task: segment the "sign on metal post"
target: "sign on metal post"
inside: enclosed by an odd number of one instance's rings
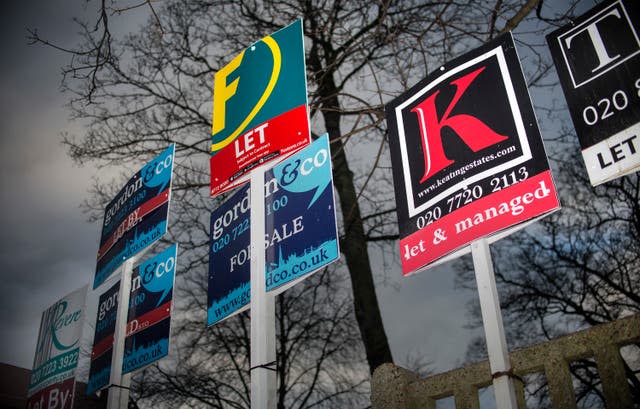
[[[580,144],[590,180],[593,186],[640,170],[640,4],[634,0],[617,0],[603,2],[576,19],[572,23],[562,27],[547,36],[547,40],[569,108]]]
[[[156,256],[147,260],[134,269],[132,276],[126,335],[124,349],[124,356],[122,372],[125,374],[144,367],[168,355],[169,345],[172,301],[177,255],[177,246],[174,244]]]
[[[80,343],[84,321],[84,315],[87,287],[84,286],[61,299],[49,308],[43,312],[36,347],[36,351],[27,394],[27,409],[72,409],[75,387],[75,374],[78,363]]]
[[[106,207],[97,259],[93,288],[95,289],[100,285],[129,258],[141,252],[157,241],[166,233],[175,148],[175,144],[171,146],[150,162],[134,175]]]
[[[223,265],[212,268],[215,262],[210,261],[208,324],[212,324],[244,308],[253,297],[251,320],[251,406],[274,408],[275,374],[266,369],[275,353],[275,313],[273,297],[266,294],[263,281],[265,266],[262,240],[264,225],[264,196],[263,183],[265,164],[276,159],[281,159],[309,144],[310,138],[307,104],[302,22],[300,18],[292,24],[253,44],[216,73],[214,79],[211,158],[210,163],[211,176],[210,193],[214,196],[238,186],[249,179],[252,183],[250,198],[246,188],[221,215],[212,214],[212,257],[222,261]],[[246,197],[250,202],[251,220],[243,215],[247,208],[243,204]],[[253,286],[248,285],[244,263],[248,265],[249,279],[258,280]],[[211,287],[212,276],[219,283]],[[248,264],[252,248],[254,256]],[[221,220],[221,227],[217,227],[216,220]]]
[[[110,409],[126,406],[131,375],[123,371],[124,366],[129,372],[148,363],[159,355],[166,356],[166,349],[157,354],[157,348],[152,351],[146,349],[150,343],[159,343],[167,331],[157,329],[162,325],[156,324],[153,336],[137,327],[129,331],[127,316],[130,308],[133,268],[139,255],[166,234],[176,145],[172,144],[135,174],[106,207],[93,286],[97,288],[120,268],[120,280],[100,297],[87,390],[88,395],[109,386],[109,392],[107,404]],[[165,281],[137,275],[136,285],[144,278],[148,278],[150,291],[157,287],[166,286]],[[147,298],[147,292],[140,291],[140,284],[132,288],[136,291],[134,302]],[[125,335],[132,335],[133,344],[128,345],[130,353],[125,353]],[[135,316],[135,310],[132,320],[137,323],[136,319],[142,320],[151,326],[150,317]],[[155,319],[162,315],[162,308],[155,309]],[[160,298],[166,297],[169,290],[165,287]]]
[[[465,252],[472,241],[501,231],[503,235],[522,227],[522,223],[558,208],[558,200],[534,113],[511,35],[507,34],[445,65],[389,104],[386,109],[400,236],[400,251],[403,274],[408,275]]]
[[[299,150],[310,142],[302,22],[301,18],[288,26],[258,41],[246,49],[216,73],[214,79],[211,158],[210,163],[211,176],[210,191],[212,196],[225,192],[247,181],[251,169]]]
[[[93,345],[92,349],[88,381],[87,380],[86,394],[89,395],[101,390],[109,385],[111,370],[114,339],[118,306],[118,295],[120,287],[120,280],[102,294],[99,298]]]
[[[122,369],[120,374],[124,375],[141,368],[160,359],[168,354],[170,327],[170,317],[178,247],[174,244],[159,254],[143,262],[130,273],[131,284],[128,297],[124,297],[127,307],[126,333],[124,320],[120,332],[125,338],[123,342],[124,347],[121,358],[117,363]],[[121,280],[120,280],[99,297],[89,375],[86,392],[88,396],[109,386],[112,376],[113,357],[117,324]],[[132,259],[127,263],[136,261]]]
[[[328,136],[324,135],[310,145],[266,172],[264,177],[265,207],[265,288],[269,293],[278,294],[339,258],[339,251],[335,212],[334,194]],[[208,324],[211,325],[247,308],[250,301],[250,205],[249,186],[244,186],[211,214],[208,304]]]
[[[403,273],[407,275],[427,268],[471,249],[479,294],[496,403],[499,408],[517,408],[514,387],[508,376],[510,364],[488,241],[520,229],[526,222],[558,208],[559,204],[526,85],[510,32],[447,64],[386,106],[389,129],[389,139],[400,232],[400,251]]]

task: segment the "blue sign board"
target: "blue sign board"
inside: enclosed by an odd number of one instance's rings
[[[266,253],[266,290],[278,293],[282,292],[303,277],[338,259],[339,253],[331,164],[331,155],[328,136],[324,135],[304,150],[278,165],[265,175],[267,192],[265,205],[266,211],[265,239]]]
[[[140,265],[133,272],[126,333],[122,373],[125,374],[141,368],[158,360],[168,354],[172,300],[177,256],[177,247],[175,244]]]
[[[265,246],[266,256],[265,277],[267,291],[280,293],[305,277],[339,258],[339,253],[329,143],[328,136],[324,135],[312,144],[265,173]],[[249,186],[245,186],[211,214],[208,307],[208,325],[213,324],[248,307],[250,300],[250,236],[249,232],[250,218]]]
[[[172,145],[146,165],[132,177],[105,209],[103,225],[97,259],[96,271],[93,286],[94,290],[101,285],[125,260],[143,250],[163,236],[167,228],[168,210],[174,158],[176,145]]]
[[[86,390],[87,395],[91,394],[100,390],[109,385],[111,368],[113,348],[114,336],[116,324],[118,304],[118,294],[120,286],[119,281],[99,297],[99,301],[94,335],[94,339],[91,357],[90,367]]]
[[[250,239],[250,208],[249,183],[238,189],[228,200],[211,213],[210,232],[209,266],[208,289],[208,326],[241,311],[248,307],[250,298],[250,269],[249,265]]]

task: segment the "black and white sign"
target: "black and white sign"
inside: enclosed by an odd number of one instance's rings
[[[512,227],[517,228],[525,222],[555,209],[559,206],[545,152],[512,37],[508,33],[446,64],[387,105],[386,111],[400,234],[400,251],[404,275],[416,272],[445,258],[457,256],[464,247],[473,241]]]
[[[584,159],[592,185],[597,185],[640,169],[640,1],[617,0],[604,2],[586,13],[572,23],[561,28],[550,34],[547,39],[580,143]]]

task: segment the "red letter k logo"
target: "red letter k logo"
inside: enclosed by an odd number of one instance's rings
[[[461,114],[450,116],[452,110],[470,85],[486,67],[483,67],[449,83],[456,87],[456,92],[440,120],[438,119],[436,110],[435,101],[440,91],[436,91],[413,109],[418,116],[420,127],[425,165],[425,172],[420,182],[422,183],[430,177],[454,162],[445,156],[442,142],[441,129],[446,126],[452,129],[463,141],[469,148],[475,152],[508,139],[507,136],[498,134],[478,118],[467,114]]]

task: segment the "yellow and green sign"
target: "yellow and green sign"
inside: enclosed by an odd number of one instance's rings
[[[302,24],[302,20],[298,20],[290,25],[258,41],[243,51],[215,74],[214,81],[211,158],[211,195],[215,195],[233,188],[247,180],[248,172],[253,168],[276,158],[285,156],[306,146],[310,141],[308,114]]]

